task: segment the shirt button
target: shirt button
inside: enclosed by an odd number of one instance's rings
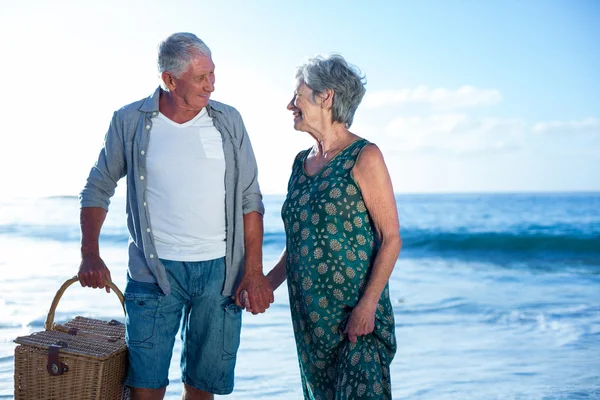
[[[147,206],[147,203],[145,202],[143,202],[143,206]]]
[[[144,180],[144,176],[140,176],[140,180]]]
[[[148,231],[146,232],[151,232],[151,229],[149,228],[145,229]]]
[[[154,258],[154,254],[150,254],[149,256],[152,260]]]
[[[141,152],[141,155],[144,155],[145,153],[145,152],[143,149]]]
[[[146,129],[148,129],[148,131],[151,127],[151,125],[146,125]]]
[[[153,112],[152,115],[155,116],[159,113],[156,112]]]

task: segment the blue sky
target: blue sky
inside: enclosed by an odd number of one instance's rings
[[[3,2],[0,24],[4,94],[1,99],[4,126],[0,141],[1,196],[77,195],[100,148],[113,110],[150,94],[159,83],[155,64],[157,43],[174,31],[193,31],[210,45],[217,68],[215,98],[241,110],[252,140],[259,165],[259,180],[265,193],[284,193],[294,154],[313,143],[307,134],[294,131],[291,114],[285,109],[293,91],[294,67],[316,54],[340,53],[367,74],[367,95],[357,113],[352,130],[378,144],[384,152],[396,192],[600,191],[600,3],[592,0],[468,1],[312,1],[292,2],[256,0],[219,2],[191,1],[134,1],[108,0],[94,3],[70,1]]]

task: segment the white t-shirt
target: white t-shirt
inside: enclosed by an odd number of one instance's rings
[[[205,108],[198,115],[188,122],[181,124],[172,121],[161,113],[154,119],[147,154],[147,189],[146,196],[150,217],[150,224],[158,255],[160,258],[176,261],[203,261],[223,257],[226,251],[225,198],[224,176],[225,172],[225,164],[221,134],[215,127]]]

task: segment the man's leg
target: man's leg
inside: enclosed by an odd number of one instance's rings
[[[130,388],[131,400],[162,400],[164,397],[166,391],[166,387],[158,389],[134,388]]]
[[[186,390],[184,399],[213,399],[212,394],[224,395],[232,392],[234,384],[234,371],[236,360],[236,354],[240,343],[241,315],[242,309],[237,306],[232,298],[221,294],[225,277],[224,258],[192,263],[191,269],[199,273],[198,282],[202,282],[196,290],[192,300],[185,308],[182,330],[183,351],[181,360],[182,374],[182,381],[185,385]]]
[[[203,391],[192,387],[184,383],[183,388],[182,400],[214,400],[214,394]]]
[[[175,338],[180,325],[185,295],[175,282],[171,282],[171,292],[170,296],[165,296],[157,284],[134,281],[129,278],[124,292],[126,312],[126,339],[128,347],[129,364],[128,373],[125,383],[131,390],[132,400],[146,400],[163,399],[168,383],[168,374]],[[183,267],[182,263],[164,262],[168,272],[171,276],[171,268],[175,269]]]

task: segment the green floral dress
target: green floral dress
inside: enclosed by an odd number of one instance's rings
[[[356,343],[351,343],[343,333],[351,312],[364,291],[378,247],[374,229],[359,188],[350,173],[360,152],[369,142],[363,139],[352,143],[338,154],[318,173],[313,176],[306,175],[303,164],[310,150],[300,152],[295,160],[288,186],[288,193],[282,208],[282,216],[286,232],[287,258],[286,269],[292,319],[305,399],[319,400],[366,399],[391,399],[391,391],[389,367],[396,350],[393,313],[387,285],[383,292],[377,308],[374,333],[360,337]]]

